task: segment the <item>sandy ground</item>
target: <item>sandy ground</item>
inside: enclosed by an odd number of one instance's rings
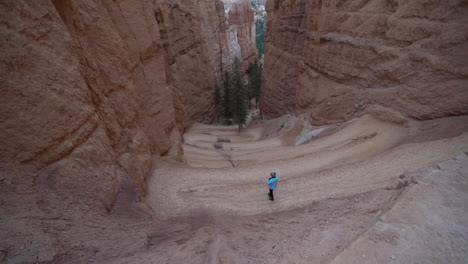
[[[252,263],[341,263],[465,263],[468,258],[468,210],[468,116],[452,117],[421,122],[414,121],[402,126],[380,121],[370,116],[365,116],[346,123],[315,128],[298,117],[286,116],[273,120],[253,120],[250,126],[239,134],[236,126],[227,127],[196,124],[184,135],[185,163],[159,157],[154,159],[153,170],[147,180],[146,197],[138,197],[135,183],[125,183],[109,215],[92,211],[87,208],[62,208],[59,215],[52,215],[32,204],[26,204],[15,217],[0,221],[0,237],[7,237],[15,227],[15,237],[8,236],[8,241],[0,241],[0,263]],[[274,202],[268,201],[266,180],[271,171],[276,171],[280,179]],[[218,138],[231,139],[220,150],[213,147]],[[18,197],[12,197],[3,200],[5,213]],[[36,200],[40,208],[47,206],[34,194],[22,193]],[[49,204],[59,208],[61,204]]]
[[[465,154],[447,163],[438,164],[468,150],[467,117],[449,118],[428,122],[415,122],[402,126],[386,123],[368,116],[343,124],[323,136],[317,135],[295,147],[298,138],[317,128],[306,126],[303,120],[290,116],[250,126],[240,134],[235,127],[227,128],[198,125],[184,136],[187,165],[163,158],[155,158],[153,176],[149,179],[146,201],[154,211],[157,221],[176,223],[184,218],[193,233],[171,244],[174,234],[164,235],[168,240],[158,244],[161,263],[182,263],[189,258],[191,263],[435,263],[465,263],[468,231],[466,204],[468,200],[467,171],[468,162]],[[266,181],[270,171],[276,171],[280,178],[279,188],[275,192],[275,202],[268,202]],[[232,139],[230,143],[223,143],[223,152],[212,147],[219,137]],[[141,263],[149,262],[156,257],[154,252],[141,255]],[[429,182],[436,175],[441,176],[434,182]],[[443,221],[439,219],[441,215],[447,216]],[[165,251],[178,254],[169,256]],[[439,200],[442,193],[447,195]]]
[[[157,159],[154,164],[153,177],[149,179],[147,201],[163,219],[173,217],[195,209],[201,209],[222,214],[255,214],[294,209],[322,199],[344,197],[387,187],[394,183],[401,174],[435,165],[439,162],[451,158],[468,149],[468,133],[452,138],[420,143],[410,143],[395,147],[408,136],[408,129],[379,121],[369,116],[365,116],[346,125],[340,130],[330,135],[299,146],[291,146],[284,143],[296,126],[296,120],[290,123],[290,129],[285,129],[285,133],[272,138],[255,142],[257,150],[245,143],[230,143],[224,144],[237,149],[231,151],[231,159],[235,167],[226,165],[223,169],[196,168],[167,159]],[[276,193],[277,201],[272,204],[265,199],[266,186],[265,182],[271,171],[276,171],[281,179],[281,187]],[[205,162],[207,167],[213,165],[212,159],[216,154],[220,158],[219,162],[225,163],[221,156],[210,144],[206,144],[207,151],[213,151],[212,156],[199,158],[197,166]],[[250,161],[256,165],[243,165],[243,161],[252,156]],[[190,165],[193,153],[189,153],[187,160]],[[211,134],[217,131],[206,128]],[[205,146],[205,141],[201,141],[200,146]],[[193,139],[195,145],[199,142]]]
[[[468,182],[468,153],[457,157],[453,160],[446,161],[435,167],[429,169],[420,174],[408,175],[416,184],[399,198],[398,202],[386,213],[382,215],[377,223],[370,228],[344,251],[336,257],[332,264],[345,263],[384,263],[388,262],[401,263],[466,263],[468,256],[466,250],[468,246],[467,232],[468,228],[467,222]]]

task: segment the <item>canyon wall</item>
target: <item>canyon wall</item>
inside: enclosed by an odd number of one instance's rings
[[[2,196],[20,195],[13,201],[19,205],[28,203],[20,193],[33,193],[38,190],[53,190],[53,192],[41,192],[42,200],[46,201],[53,196],[68,204],[82,203],[110,210],[122,185],[129,184],[143,191],[144,179],[151,167],[151,155],[162,155],[180,159],[183,128],[195,121],[206,121],[213,118],[212,96],[215,79],[220,81],[223,69],[223,54],[228,53],[223,4],[216,0],[184,1],[160,0],[156,1],[140,0],[114,1],[110,0],[30,1],[7,0],[0,3],[1,21],[0,30],[2,37],[0,41],[2,90],[0,114],[0,155]]]
[[[224,17],[224,7],[221,1],[215,0],[193,1],[185,1],[161,0],[156,2],[155,16],[159,26],[161,42],[165,51],[167,68],[166,67],[167,84],[174,88],[175,98],[182,114],[182,123],[186,127],[195,121],[206,122],[212,121],[214,116],[213,99],[215,81],[220,84],[223,73],[229,63],[225,58],[228,51],[226,28]]]
[[[428,119],[451,115],[468,114],[468,28],[468,7],[463,0],[439,1],[348,0],[332,1],[308,0],[272,0],[267,3],[268,18],[262,106],[264,113],[275,116],[287,113],[307,113],[313,122],[319,124],[347,120],[368,112],[380,118],[402,123],[409,118]]]
[[[122,242],[129,236],[141,236],[143,231],[122,232],[121,224],[141,224],[152,216],[141,201],[146,187],[145,179],[155,165],[151,156],[163,156],[173,159],[182,159],[181,141],[184,129],[196,121],[208,122],[215,117],[213,99],[215,82],[220,84],[224,72],[230,65],[224,6],[219,0],[188,1],[184,0],[6,0],[0,2],[0,75],[2,96],[0,96],[0,238],[0,262],[29,263],[64,263],[85,261],[78,259],[88,250],[94,254],[102,247],[115,247],[114,241],[120,241],[127,248],[133,246]],[[242,48],[249,42],[237,36]],[[105,231],[112,235],[106,239],[101,233]]]
[[[229,57],[228,59],[232,65],[235,58],[239,58],[241,65],[241,69],[247,70],[249,63],[255,60],[258,56],[256,44],[256,36],[254,16],[254,12],[251,7],[250,2],[244,1],[233,1],[225,4],[228,8],[228,12],[226,16],[228,21],[227,35],[229,52]]]

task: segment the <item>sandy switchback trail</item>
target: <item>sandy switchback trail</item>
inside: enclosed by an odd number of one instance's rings
[[[468,231],[466,205],[468,199],[468,116],[451,117],[427,121],[412,121],[403,126],[380,121],[368,115],[345,123],[316,127],[292,115],[272,120],[254,122],[240,133],[235,126],[215,126],[196,124],[184,134],[185,163],[166,158],[155,158],[151,175],[147,182],[146,202],[153,210],[158,229],[147,235],[147,249],[113,263],[144,263],[237,263],[241,264],[274,263],[325,263],[414,263],[422,258],[428,263],[434,260],[439,263],[463,263],[468,257],[466,250]],[[280,179],[274,202],[268,201],[266,181],[271,171],[276,171]],[[222,148],[213,147],[217,141],[222,144]]]
[[[161,219],[187,215],[196,210],[205,210],[215,214],[251,215],[283,211],[302,207],[323,199],[344,197],[388,187],[397,181],[399,175],[434,165],[439,162],[451,158],[468,148],[468,134],[463,134],[458,137],[427,142],[406,144],[398,146],[408,135],[409,128],[383,122],[368,116],[344,124],[335,132],[298,146],[294,146],[295,139],[300,134],[303,127],[302,120],[290,116],[252,126],[239,134],[236,127],[196,125],[184,136],[186,144],[184,148],[188,165],[161,158],[155,159],[153,175],[149,180],[147,201]],[[270,171],[276,171],[280,178],[280,186],[276,193],[276,201],[272,203],[266,199],[267,187],[265,183]],[[217,150],[212,146],[218,137],[230,138],[231,143],[223,143],[223,149]],[[265,126],[270,134],[266,135]]]

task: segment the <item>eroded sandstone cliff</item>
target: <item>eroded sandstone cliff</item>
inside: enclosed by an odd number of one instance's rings
[[[272,115],[279,115],[289,112],[306,112],[315,123],[322,123],[346,120],[367,112],[384,119],[401,122],[408,118],[424,119],[468,113],[468,38],[468,8],[464,1],[390,1],[384,0],[370,1],[366,0],[352,1],[348,0],[332,1],[306,0],[274,0],[267,3],[268,18],[263,93],[263,111]]]
[[[212,98],[214,81],[221,78],[224,63],[222,57],[227,51],[223,4],[215,0],[204,0],[195,2],[134,0],[122,1],[101,0],[97,1],[15,1],[1,1],[1,75],[2,85],[0,134],[1,140],[2,183],[7,183],[9,190],[15,192],[17,188],[51,188],[64,197],[70,197],[90,205],[110,209],[121,184],[129,181],[142,188],[145,176],[151,167],[151,155],[164,155],[176,158],[181,158],[181,134],[185,126],[196,120],[209,120],[213,117]]]
[[[246,70],[250,62],[252,62],[258,55],[256,44],[256,36],[255,29],[254,12],[251,7],[250,2],[244,1],[236,1],[227,4],[228,10],[227,18],[228,22],[227,34],[229,53],[229,60],[232,64],[235,58],[239,58],[241,63],[242,69]]]
[[[140,201],[145,189],[145,179],[153,165],[151,156],[165,156],[174,159],[182,159],[181,135],[186,127],[196,121],[211,121],[215,116],[213,104],[214,83],[221,83],[221,78],[231,63],[223,2],[216,0],[185,1],[181,0],[127,0],[123,1],[103,0],[7,0],[0,2],[0,75],[2,95],[0,99],[0,250],[0,261],[63,263],[83,255],[83,250],[100,248],[90,242],[84,247],[75,243],[78,236],[89,242],[90,237],[107,228],[114,227],[113,235],[118,233],[118,226],[123,222],[142,221],[150,216]],[[241,34],[236,37],[243,50],[242,58],[247,59],[255,46]],[[103,227],[97,231],[94,222],[99,222]],[[113,245],[115,236],[105,245]],[[119,217],[119,223],[113,222],[112,217]],[[119,241],[129,234],[121,234]]]
[[[196,120],[208,122],[212,120],[214,112],[212,96],[215,82],[221,83],[222,74],[230,63],[225,58],[228,51],[226,32],[226,25],[224,19],[224,7],[221,1],[216,0],[194,1],[182,1],[162,0],[156,2],[155,17],[159,27],[161,41],[166,57],[166,70],[167,84],[173,88],[178,107],[182,114],[182,123],[185,127]]]

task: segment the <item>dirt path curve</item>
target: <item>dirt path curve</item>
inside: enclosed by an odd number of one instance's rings
[[[306,206],[316,201],[331,198],[340,198],[392,186],[401,174],[435,165],[439,162],[453,157],[468,148],[468,132],[456,137],[421,143],[412,143],[398,146],[408,135],[408,128],[382,122],[367,115],[346,125],[341,129],[329,135],[321,137],[299,146],[292,146],[302,127],[301,121],[293,118],[285,122],[281,121],[276,134],[271,132],[273,124],[262,124],[270,129],[267,131],[261,126],[253,126],[242,135],[238,135],[235,129],[229,128],[204,126],[199,125],[191,130],[185,136],[185,142],[192,145],[184,147],[188,163],[199,167],[198,168],[163,158],[155,158],[152,176],[148,179],[147,202],[161,219],[189,215],[195,211],[201,210],[220,215],[253,215],[285,211]],[[212,147],[215,137],[233,137],[233,142],[224,145],[229,151],[229,155],[236,167],[229,167],[224,157]],[[271,171],[276,171],[280,178],[279,187],[275,194],[277,200],[273,203],[267,200],[267,191],[266,180]],[[265,136],[268,131],[271,136]],[[252,143],[245,142],[254,139]]]

